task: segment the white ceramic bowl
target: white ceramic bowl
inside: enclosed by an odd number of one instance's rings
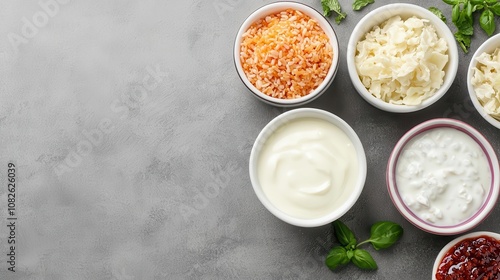
[[[473,68],[476,67],[477,63],[476,57],[485,52],[488,53],[492,53],[496,48],[500,47],[500,34],[496,34],[496,35],[490,38],[483,43],[477,50],[474,54],[469,65],[467,76],[467,85],[470,98],[474,106],[479,113],[484,119],[495,127],[500,129],[500,122],[489,115],[485,111],[483,107],[478,100],[474,89],[471,83],[473,72]]]
[[[286,112],[276,117],[264,127],[256,139],[250,155],[249,166],[249,174],[253,188],[258,198],[265,207],[273,214],[280,219],[290,224],[303,227],[316,227],[328,224],[344,215],[355,203],[359,197],[363,189],[365,183],[367,168],[365,153],[361,142],[354,130],[343,120],[337,116],[333,114],[323,110],[308,108],[301,108]],[[277,208],[268,198],[263,190],[259,180],[258,165],[260,155],[267,141],[273,134],[278,129],[291,121],[303,118],[315,118],[327,121],[342,130],[348,137],[352,143],[357,154],[358,168],[357,177],[352,191],[344,201],[342,205],[331,212],[321,217],[312,219],[297,218]]]
[[[500,169],[498,159],[492,146],[481,133],[466,123],[456,120],[443,118],[430,120],[422,123],[409,130],[396,144],[389,158],[386,173],[386,180],[387,186],[391,199],[398,210],[407,220],[415,226],[427,232],[439,235],[453,235],[465,232],[473,228],[483,221],[491,212],[494,208],[498,199],[500,188]],[[491,182],[489,190],[477,212],[464,221],[454,225],[444,226],[440,226],[426,221],[417,216],[404,202],[398,189],[396,181],[396,170],[399,157],[406,144],[419,134],[435,128],[454,128],[464,133],[469,136],[479,145],[486,156],[491,176]]]
[[[484,236],[490,237],[496,239],[500,242],[500,234],[492,232],[482,231],[478,231],[480,232],[474,232],[458,237],[451,241],[441,249],[441,250],[438,254],[435,260],[432,271],[432,280],[436,280],[436,274],[441,263],[444,257],[451,248],[458,244],[467,239],[475,239],[479,237]]]
[[[405,113],[417,111],[425,108],[431,105],[441,98],[448,90],[454,81],[458,68],[458,62],[459,58],[456,41],[448,26],[440,19],[430,11],[417,5],[400,3],[398,4],[389,4],[376,9],[367,14],[355,27],[349,39],[347,51],[347,62],[349,74],[352,82],[355,88],[364,100],[375,107],[385,111],[397,113]],[[367,33],[371,31],[373,27],[381,24],[390,18],[399,14],[404,19],[414,16],[420,18],[429,20],[431,24],[435,27],[438,36],[445,39],[448,45],[448,52],[449,60],[445,68],[445,75],[443,83],[440,89],[436,91],[434,95],[424,100],[421,104],[412,106],[408,105],[398,105],[388,103],[372,95],[365,87],[360,80],[355,64],[356,47],[358,42],[362,40]]]
[[[239,30],[236,37],[234,47],[234,61],[237,72],[244,85],[251,91],[253,96],[264,102],[275,106],[286,107],[300,106],[310,102],[317,98],[326,91],[331,84],[337,72],[339,64],[339,43],[335,32],[332,26],[326,18],[319,12],[311,7],[301,3],[282,1],[265,5],[254,12],[244,21]],[[330,40],[333,52],[332,64],[323,82],[317,88],[307,95],[299,98],[291,99],[281,99],[269,96],[257,89],[248,79],[242,67],[240,59],[240,52],[243,33],[256,21],[266,16],[287,9],[295,9],[307,15],[318,23]]]

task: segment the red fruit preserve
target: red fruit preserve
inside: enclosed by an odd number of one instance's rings
[[[500,279],[500,240],[484,235],[479,237],[469,238],[461,241],[453,246],[445,255],[441,261],[436,273],[436,279],[440,280],[457,279]]]

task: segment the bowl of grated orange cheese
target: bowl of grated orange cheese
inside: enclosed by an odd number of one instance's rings
[[[275,106],[288,107],[303,105],[315,99],[325,92],[335,77],[339,64],[339,44],[333,28],[326,18],[312,7],[297,2],[277,2],[260,7],[244,21],[239,30],[234,45],[234,63],[240,78],[246,87],[260,100]]]

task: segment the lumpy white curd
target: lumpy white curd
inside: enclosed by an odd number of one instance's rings
[[[491,176],[487,158],[479,145],[468,135],[456,129],[450,128],[434,128],[419,134],[406,144],[399,157],[396,168],[396,180],[397,188],[404,202],[414,214],[426,221],[439,226],[455,225],[471,217],[481,206],[490,188]]]
[[[278,128],[269,138],[263,148],[258,161],[258,177],[262,188],[266,196],[274,206],[293,217],[311,219],[318,218],[333,211],[346,200],[356,183],[359,166],[356,150],[348,136],[338,127],[324,120],[316,118],[295,119]]]

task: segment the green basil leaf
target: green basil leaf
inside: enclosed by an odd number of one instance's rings
[[[444,22],[446,22],[447,19],[446,18],[442,12],[442,11],[435,7],[429,7],[428,9]]]
[[[481,10],[485,7],[481,4],[477,4],[479,5],[473,5],[473,12],[480,10]]]
[[[362,269],[365,269],[374,270],[378,268],[376,263],[368,251],[361,249],[356,249],[354,252],[354,257],[353,255],[352,261],[356,266]]]
[[[484,2],[484,0],[470,0],[471,4],[474,5],[482,5]]]
[[[456,22],[457,23],[460,16],[460,5],[456,4],[458,5],[454,5],[452,9],[452,21],[456,26]]]
[[[356,246],[357,242],[354,234],[344,223],[339,220],[337,220],[332,223],[333,224],[334,232],[339,242],[348,249],[353,248]]]
[[[480,25],[483,30],[490,36],[493,34],[496,28],[494,19],[494,15],[492,11],[488,9],[485,9],[482,13],[479,19]]]
[[[471,37],[472,36],[463,34],[459,31],[454,34],[455,38],[464,52],[467,53],[468,53],[468,48],[470,47],[471,41]]]
[[[500,16],[500,2],[495,3],[494,5],[490,6],[490,9],[495,15]]]
[[[352,259],[354,255],[354,251],[351,249],[349,250],[347,250],[347,256],[350,261]]]
[[[347,14],[342,12],[338,14],[335,18],[335,22],[338,24],[340,24],[341,21],[347,17]]]
[[[460,33],[464,34],[465,35],[473,35],[473,24],[472,19],[468,14],[467,10],[464,9],[459,12],[459,16],[455,23],[455,25]]]
[[[342,12],[342,10],[340,4],[337,0],[321,0],[322,5],[323,9],[323,13],[326,17],[330,16],[332,11],[336,13],[337,15],[335,19],[336,23],[339,24],[341,20],[343,20],[347,15],[346,13]]]
[[[326,258],[325,264],[330,268],[328,269],[334,270],[338,267],[345,264],[349,263],[350,259],[347,255],[347,250],[343,247],[339,246],[335,246],[329,253]]]
[[[366,6],[370,4],[374,3],[374,0],[355,0],[353,3],[353,10],[358,11],[365,7]]]
[[[458,0],[443,0],[444,3],[445,1],[445,3],[450,5],[454,5],[458,4]]]
[[[484,1],[488,4],[494,4],[498,2],[497,0],[486,0]]]
[[[468,0],[465,5],[464,9],[466,12],[467,17],[468,19],[471,23],[471,25],[473,20],[472,17],[472,11],[473,7],[471,3]]]
[[[329,3],[332,1],[328,0],[321,0],[321,2],[323,10],[323,14],[325,17],[329,17],[331,14],[331,9]]]
[[[399,225],[393,222],[383,221],[382,222],[378,222],[374,224],[371,228],[371,235],[369,241],[373,246],[376,250],[388,248],[392,245],[402,236],[403,232],[403,228]]]

